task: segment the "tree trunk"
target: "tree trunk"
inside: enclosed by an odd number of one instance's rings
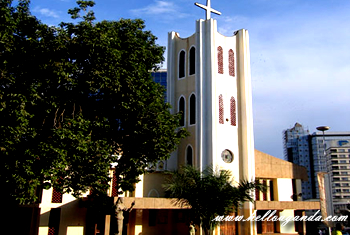
[[[208,228],[203,228],[204,234],[205,235],[212,235],[213,234],[213,230],[207,229]]]

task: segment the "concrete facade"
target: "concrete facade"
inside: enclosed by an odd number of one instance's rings
[[[136,191],[132,193],[127,192],[123,195],[125,207],[129,208],[132,202],[136,202],[129,216],[128,222],[124,225],[128,235],[150,234],[186,234],[190,211],[188,206],[184,206],[177,203],[176,199],[164,198],[164,192],[161,187],[167,175],[162,172],[157,171],[142,176],[142,180],[136,186]],[[294,216],[306,210],[314,210],[320,208],[319,201],[309,202],[301,201],[301,197],[292,197],[301,193],[301,180],[307,180],[306,168],[297,165],[274,157],[265,153],[255,150],[255,177],[270,188],[265,193],[261,192],[256,195],[256,200],[253,204],[253,210],[257,215],[266,213],[268,210],[277,211],[278,216]],[[113,226],[113,218],[109,215],[102,218],[98,223],[89,221],[89,210],[83,205],[87,198],[86,196],[83,200],[77,199],[68,194],[62,195],[61,202],[53,202],[53,189],[43,190],[42,200],[39,206],[40,210],[38,234],[42,235],[55,234],[51,227],[59,226],[56,231],[58,235],[108,234],[110,233],[110,227]],[[299,225],[292,223],[287,226],[281,226],[280,222],[268,223],[259,222],[255,224],[255,230],[251,233],[245,234],[263,234],[267,233],[290,234],[305,234],[305,225]],[[225,227],[234,228],[234,234],[240,234],[240,228],[247,226],[239,222],[236,222],[230,225],[223,224],[215,230],[215,235],[224,234],[230,234]],[[53,221],[52,214],[59,213],[58,221]],[[114,203],[118,199],[115,196]]]
[[[302,201],[301,192],[302,181],[308,181],[307,168],[280,159],[259,151],[255,150],[255,175],[257,179],[269,187],[268,191],[265,193],[256,193],[255,210],[263,214],[270,210],[275,211],[278,216],[287,216],[305,215],[305,210],[313,210],[320,209],[320,205],[319,201],[309,202]],[[269,233],[306,234],[306,224],[290,222],[282,227],[280,222],[259,222],[257,225],[257,233],[260,234]]]

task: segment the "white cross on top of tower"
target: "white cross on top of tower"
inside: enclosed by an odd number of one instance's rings
[[[206,20],[210,19],[211,13],[212,12],[216,14],[221,15],[221,12],[218,11],[211,8],[211,4],[210,0],[207,0],[207,4],[206,6],[198,3],[195,3],[195,5],[206,10]]]

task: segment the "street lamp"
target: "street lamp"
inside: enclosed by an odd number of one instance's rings
[[[324,132],[330,129],[330,127],[328,126],[320,126],[315,128],[318,129],[316,130],[322,131],[323,139],[323,158],[325,161],[326,155],[326,148],[325,137]],[[321,170],[320,158],[318,158],[319,160],[319,171],[323,170],[322,168]]]
[[[322,216],[328,216],[330,212],[331,213],[333,214],[333,198],[332,193],[331,178],[329,174],[327,169],[323,169],[321,167],[320,157],[318,157],[319,170],[318,174],[323,175],[323,179],[324,185],[321,186],[321,188],[319,184],[319,191],[320,199],[322,198],[324,199],[320,200],[327,204],[322,205],[322,202],[321,203],[321,212],[323,215],[322,210],[325,210],[325,215]],[[324,132],[330,129],[330,127],[328,126],[320,126],[315,128],[318,129],[316,130],[322,131],[323,139],[323,159],[326,163],[326,147],[325,136]],[[329,234],[331,234],[331,228],[330,230],[331,223],[326,222],[326,226],[327,225],[329,230]],[[325,170],[327,171],[327,173],[323,173],[320,171]],[[325,191],[325,187],[329,189]],[[321,189],[323,189],[323,192],[321,192]],[[327,164],[323,164],[321,165],[325,165]]]
[[[320,126],[315,128],[318,129],[316,130],[322,131],[323,135],[323,139],[324,145],[325,143],[325,137],[324,132],[330,129],[330,127],[328,126]],[[325,145],[323,146],[326,147]]]
[[[330,127],[328,126],[320,126],[315,129],[325,132],[323,131],[326,131],[330,129]]]

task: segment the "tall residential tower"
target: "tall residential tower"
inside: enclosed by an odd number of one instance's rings
[[[293,128],[288,129],[283,132],[284,142],[284,147],[285,159],[296,164],[306,167],[308,171],[309,181],[302,183],[302,196],[304,200],[306,199],[319,198],[319,194],[317,177],[317,173],[322,172],[327,172],[331,184],[327,186],[332,190],[333,203],[335,212],[339,212],[345,209],[348,204],[350,204],[350,132],[336,132],[330,131],[324,132],[318,131],[311,134],[301,124],[296,123]]]
[[[309,199],[313,198],[312,190],[314,186],[312,183],[312,159],[310,159],[309,138],[309,130],[305,129],[300,123],[296,123],[293,128],[288,129],[283,132],[284,142],[284,150],[285,160],[303,166],[307,169],[309,181],[302,182],[302,196],[303,200]]]

